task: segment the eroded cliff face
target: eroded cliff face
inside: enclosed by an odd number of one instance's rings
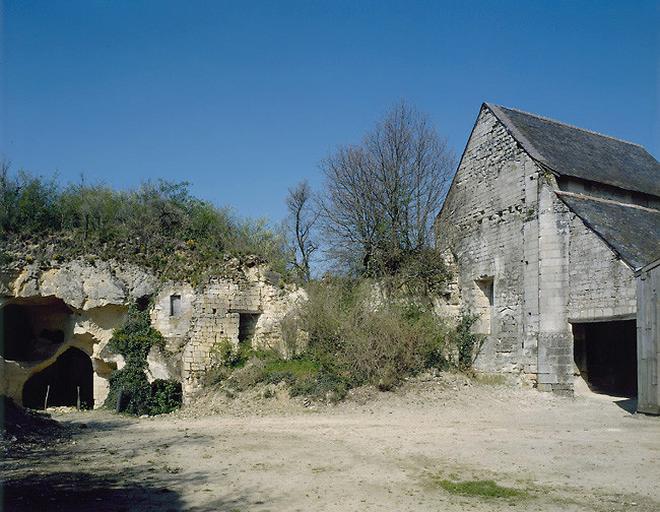
[[[188,282],[163,283],[152,273],[140,267],[115,262],[74,260],[66,263],[45,265],[27,264],[18,269],[6,270],[0,274],[0,331],[2,350],[0,361],[0,392],[30,407],[42,407],[48,393],[50,405],[74,405],[80,400],[83,405],[102,406],[108,392],[110,374],[124,365],[123,357],[111,352],[107,346],[114,330],[124,323],[130,303],[150,308],[152,323],[163,335],[166,341],[165,351],[153,348],[148,357],[150,378],[176,379],[182,382],[186,393],[194,391],[201,375],[208,367],[214,343],[224,340],[279,349],[286,353],[280,323],[283,317],[296,310],[305,293],[279,281],[279,276],[258,265],[242,266],[237,262],[231,277],[215,278],[195,289]]]
[[[79,378],[81,391],[88,405],[101,405],[107,396],[109,375],[115,369],[123,367],[123,358],[106,350],[113,331],[124,322],[128,304],[148,297],[157,291],[157,278],[140,268],[109,262],[90,263],[76,260],[65,264],[46,267],[31,264],[17,271],[4,273],[0,286],[0,308],[3,324],[0,328],[3,339],[1,364],[0,392],[10,396],[20,403],[34,406],[45,401],[44,385],[49,392],[51,405],[77,399],[78,384],[68,382],[70,373],[79,371],[86,374]],[[76,359],[73,368],[61,362]],[[44,372],[54,374],[41,379],[39,374]],[[45,385],[32,384],[43,379]],[[83,354],[89,358],[89,368],[84,358]]]

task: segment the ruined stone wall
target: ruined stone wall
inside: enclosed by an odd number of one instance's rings
[[[488,335],[475,364],[482,371],[501,371],[531,374],[536,373],[536,339],[538,327],[538,264],[537,187],[539,172],[533,161],[519,147],[503,126],[488,109],[484,108],[478,118],[443,209],[436,223],[436,235],[438,250],[452,252],[458,268],[458,286],[461,291],[464,309],[480,314],[478,331]],[[492,307],[486,296],[492,278]]]
[[[256,348],[273,348],[288,356],[291,352],[282,334],[281,321],[288,313],[297,311],[300,301],[305,299],[304,291],[280,281],[280,276],[259,265],[241,268],[238,262],[232,278],[216,278],[196,290],[188,283],[159,283],[155,276],[141,269],[112,262],[91,263],[76,260],[65,264],[53,264],[49,269],[31,265],[14,274],[0,275],[0,315],[11,314],[11,307],[20,305],[33,334],[29,340],[32,352],[29,359],[12,359],[0,357],[0,391],[21,403],[23,387],[30,377],[50,366],[69,348],[79,348],[91,358],[93,373],[93,393],[95,406],[101,406],[108,394],[110,374],[124,365],[123,357],[109,351],[107,345],[115,328],[122,327],[130,303],[141,302],[146,308],[149,297],[154,300],[150,313],[152,324],[165,337],[165,348],[152,347],[147,359],[149,379],[176,379],[183,382],[185,393],[194,390],[201,375],[209,368],[211,351],[215,344],[226,339],[238,346],[242,314],[251,321],[247,343]],[[39,337],[43,330],[58,331],[61,340],[55,343]],[[176,309],[171,305],[176,297]]]
[[[238,347],[241,318],[245,320],[256,319],[253,331],[245,342],[254,348],[269,348],[277,350],[284,355],[290,355],[282,334],[281,321],[288,314],[294,314],[305,296],[304,292],[294,287],[279,285],[279,276],[261,268],[254,268],[248,272],[245,280],[235,281],[214,279],[197,295],[192,316],[189,340],[184,349],[182,375],[186,395],[199,387],[200,379],[213,363],[212,356],[213,348],[225,340]]]

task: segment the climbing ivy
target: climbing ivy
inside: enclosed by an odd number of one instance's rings
[[[127,320],[121,328],[115,330],[108,346],[113,352],[121,354],[125,360],[125,366],[120,370],[114,371],[110,377],[110,390],[104,405],[115,409],[120,412],[136,415],[148,414],[152,415],[170,412],[181,406],[181,384],[172,380],[155,380],[152,384],[147,380],[146,370],[148,365],[147,359],[150,349],[154,346],[164,348],[164,339],[161,333],[151,326],[150,318],[147,310],[141,310],[134,305],[129,307]]]

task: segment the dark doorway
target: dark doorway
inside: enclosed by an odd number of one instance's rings
[[[619,396],[634,397],[637,392],[636,320],[627,320],[625,321],[614,321],[573,324],[574,346],[574,354],[575,362],[581,375],[593,391]]]
[[[255,333],[256,327],[260,314],[258,313],[240,313],[239,324],[239,334],[238,338],[240,343],[246,343],[250,344],[252,340]]]
[[[35,409],[43,409],[47,392],[48,390],[48,406],[75,406],[79,404],[81,408],[93,408],[93,372],[91,358],[81,350],[74,348],[70,348],[57,358],[55,362],[40,372],[32,376],[25,384],[23,390],[23,406]]]

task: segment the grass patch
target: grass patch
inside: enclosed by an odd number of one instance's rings
[[[494,386],[503,385],[507,384],[507,376],[503,374],[491,373],[478,373],[474,376],[476,381],[481,384]]]
[[[458,495],[471,497],[490,498],[525,498],[529,496],[526,491],[519,489],[501,486],[492,480],[480,480],[454,481],[443,479],[437,481],[438,485],[447,492]]]
[[[295,380],[314,377],[318,374],[320,368],[318,363],[309,359],[294,359],[288,360],[276,359],[265,362],[266,379],[272,382],[274,378],[284,375],[293,377]],[[285,378],[279,380],[289,380]]]

